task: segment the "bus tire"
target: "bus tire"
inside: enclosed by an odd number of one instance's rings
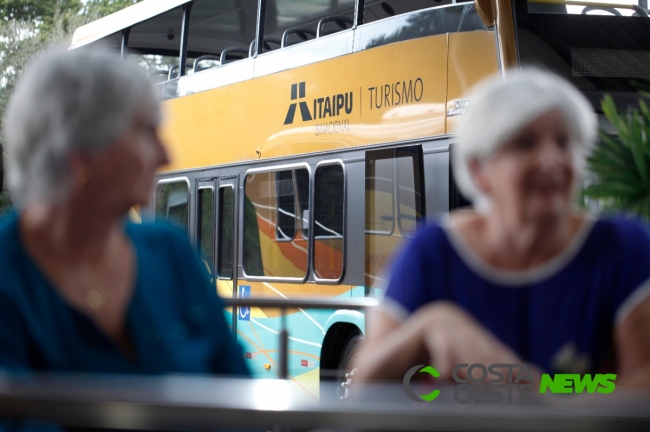
[[[338,369],[346,373],[350,372],[354,361],[358,358],[361,350],[361,345],[363,341],[363,336],[360,332],[358,333],[351,333],[348,338],[346,342],[344,343],[344,347],[340,355],[338,365]]]
[[[354,351],[350,342],[355,342],[357,337],[362,337],[362,333],[358,327],[349,323],[335,323],[329,330],[324,340],[321,353],[320,374],[320,382],[325,384],[321,388],[321,400],[338,400],[341,395],[340,390],[340,384],[345,381],[344,372],[339,372],[341,366],[348,365],[353,358]]]
[[[344,383],[350,385],[352,381],[349,379],[347,374],[351,372],[354,366],[359,367],[356,363],[359,357],[361,351],[362,343],[364,338],[362,334],[359,332],[350,334],[339,357],[338,368],[341,374],[339,381],[337,396],[339,400],[345,403],[349,403],[348,390],[344,387]]]

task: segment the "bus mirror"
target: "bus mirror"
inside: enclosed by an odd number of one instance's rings
[[[491,28],[495,26],[495,9],[494,0],[474,0],[475,8],[481,20],[487,28]]]

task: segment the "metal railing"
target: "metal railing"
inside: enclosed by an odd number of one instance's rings
[[[286,380],[264,380],[221,378],[202,376],[124,376],[57,374],[18,376],[0,374],[0,426],[10,418],[16,430],[36,430],[21,427],[20,420],[41,420],[67,427],[121,430],[194,430],[203,431],[225,429],[291,432],[317,430],[348,432],[352,430],[399,431],[421,432],[430,431],[504,432],[521,431],[613,432],[626,431],[647,432],[650,428],[650,393],[617,388],[613,394],[573,395],[537,395],[527,404],[458,403],[453,399],[455,385],[436,384],[441,394],[433,403],[414,402],[405,395],[402,383],[390,384],[364,385],[363,392],[345,409],[335,401],[321,398],[320,402],[304,397],[303,391]]]
[[[286,325],[286,313],[287,309],[334,309],[363,310],[377,306],[379,303],[377,299],[367,298],[348,299],[344,300],[336,299],[299,298],[289,299],[251,298],[223,298],[226,306],[237,308],[254,306],[252,307],[275,308],[280,309],[281,313],[281,329],[279,333],[279,363],[278,378],[285,379],[288,377],[288,343],[289,335]]]

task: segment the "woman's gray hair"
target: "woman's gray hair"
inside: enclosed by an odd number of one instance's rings
[[[69,170],[69,156],[76,151],[84,153],[98,153],[108,148],[126,131],[138,111],[146,108],[160,117],[159,99],[144,70],[136,64],[121,59],[118,54],[102,50],[81,49],[66,51],[62,47],[48,50],[28,64],[13,93],[5,113],[3,133],[7,156],[8,187],[15,202],[21,205],[28,202],[41,201],[56,202],[67,198],[72,181]]]
[[[569,130],[577,180],[583,176],[586,154],[595,141],[597,130],[597,120],[590,103],[579,91],[568,82],[554,74],[537,69],[529,68],[510,72],[504,80],[500,75],[492,77],[478,84],[470,93],[471,102],[465,114],[461,117],[457,129],[457,144],[452,154],[452,160],[454,176],[460,190],[468,199],[472,200],[477,208],[485,208],[489,201],[476,186],[468,169],[468,162],[473,159],[483,161],[494,155],[511,139],[528,124],[540,116],[552,111],[559,111],[564,117]]]

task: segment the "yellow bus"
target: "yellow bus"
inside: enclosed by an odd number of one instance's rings
[[[102,45],[120,49],[123,56],[137,56],[161,91],[167,115],[163,133],[174,162],[160,175],[149,217],[173,220],[184,228],[201,253],[219,294],[228,297],[268,296],[281,299],[309,296],[340,299],[380,295],[394,253],[424,220],[465,204],[452,181],[450,162],[455,122],[471,102],[462,95],[483,77],[530,63],[550,69],[570,80],[588,96],[597,111],[604,92],[611,93],[622,107],[636,100],[635,85],[650,77],[650,26],[646,0],[577,1],[573,0],[382,0],[147,0],[76,30],[71,48]],[[288,373],[293,383],[318,398],[318,382],[347,368],[366,329],[363,313],[349,310],[317,311],[300,309],[288,311],[289,346]],[[280,310],[242,308],[230,312],[232,327],[244,347],[246,359],[256,377],[274,377],[278,366],[277,336],[280,326]]]

